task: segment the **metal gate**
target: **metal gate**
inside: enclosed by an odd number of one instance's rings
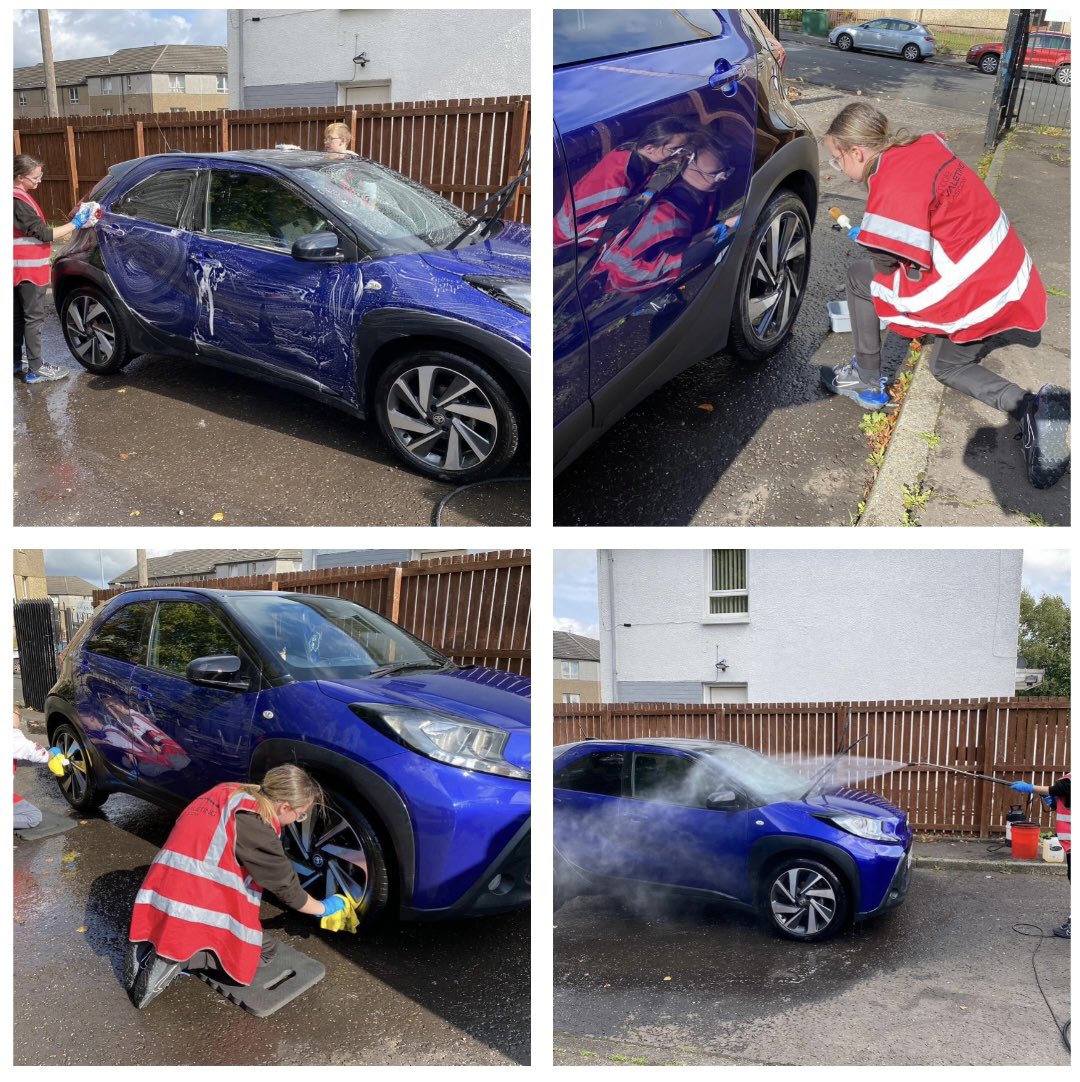
[[[57,679],[57,640],[52,602],[46,600],[27,600],[14,603],[14,619],[24,703],[36,711],[43,711],[47,694]]]

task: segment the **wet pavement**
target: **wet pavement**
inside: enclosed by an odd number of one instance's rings
[[[144,525],[245,526],[268,525],[430,525],[434,505],[456,487],[427,479],[403,466],[385,445],[376,426],[269,384],[180,358],[142,355],[115,376],[95,376],[85,371],[70,357],[49,297],[43,356],[69,373],[63,381],[28,386],[17,380],[14,390],[14,526]],[[443,525],[529,525],[529,485],[504,483],[463,492],[443,515]],[[505,476],[528,476],[529,452],[525,446],[510,465]]]
[[[1032,973],[1032,953],[1045,994],[1062,1024],[1069,1018],[1069,942],[1026,938],[1010,927],[1019,923],[1038,925],[1047,935],[1068,913],[1068,885],[1063,876],[1018,874],[984,869],[938,871],[915,866],[908,898],[899,908],[823,944],[805,945],[784,941],[761,928],[753,915],[716,904],[663,901],[649,894],[620,900],[605,895],[574,898],[554,914],[554,1041],[556,1065],[666,1064],[909,1065],[967,1064],[1066,1065],[1070,1062]]]
[[[272,935],[327,966],[323,981],[268,1018],[254,1018],[194,977],[180,977],[144,1011],[133,1008],[121,984],[122,959],[134,896],[149,865],[173,825],[171,815],[137,798],[113,795],[98,816],[72,819],[68,833],[37,841],[15,840],[14,863],[14,1064],[183,1065],[509,1065],[529,1062],[529,910],[504,916],[446,923],[388,925],[352,936],[321,932],[316,921],[263,901],[263,926]],[[45,768],[22,764],[15,779],[16,790],[38,805],[63,814],[70,811]]]

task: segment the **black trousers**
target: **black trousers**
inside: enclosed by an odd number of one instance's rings
[[[46,317],[46,305],[47,287],[24,281],[14,287],[13,325],[14,329],[14,369],[20,369],[24,343],[27,363],[31,371],[38,372],[42,365],[41,349],[42,333]]]
[[[939,336],[929,361],[932,374],[943,384],[1017,418],[1023,413],[1025,391],[996,373],[982,367],[978,353],[985,347],[985,340],[960,344]],[[879,377],[881,337],[879,318],[873,305],[870,287],[874,272],[873,261],[868,259],[851,262],[847,269],[847,297],[856,357],[860,373],[866,382],[875,383]]]

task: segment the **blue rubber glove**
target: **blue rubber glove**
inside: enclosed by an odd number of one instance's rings
[[[719,244],[725,240],[729,234],[728,226],[723,222],[717,222],[706,231],[706,234],[714,243]]]
[[[336,895],[324,899],[323,904],[324,907],[322,917],[330,916],[345,909],[345,903],[343,899]]]
[[[1018,793],[1031,794],[1035,792],[1034,787],[1031,783],[1023,781],[1018,781],[1011,784],[1010,788]]]
[[[855,226],[848,230],[847,236],[853,241],[857,241],[858,237],[861,232],[861,226]]]
[[[1041,797],[1046,808],[1051,809],[1055,806],[1055,799],[1049,795]]]
[[[78,230],[89,224],[94,209],[88,204],[83,204],[79,209],[72,219],[72,223]]]
[[[53,774],[58,777],[64,777],[65,769],[69,764],[69,760],[58,747],[51,747],[48,753],[50,757],[47,763],[48,767]]]

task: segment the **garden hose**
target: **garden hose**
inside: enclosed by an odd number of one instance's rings
[[[1055,938],[1053,934],[1047,935],[1039,926],[1023,923],[1019,923],[1012,926],[1012,930],[1021,935],[1037,938],[1039,940],[1031,956],[1031,963],[1037,986],[1066,1049],[1071,1054],[1070,1034],[1071,1030],[1071,1019],[1067,1019],[1064,1024],[1059,1023],[1042,987],[1038,972],[1035,963],[1035,957],[1041,947],[1041,940]],[[1034,929],[1035,931],[1025,931],[1021,929]]]
[[[499,477],[478,481],[463,485],[453,490],[441,499],[435,507],[433,512],[432,525],[436,527],[441,526],[441,518],[443,510],[453,498],[470,489],[481,486],[500,483],[522,483],[529,482],[532,478],[520,476],[516,477]]]

